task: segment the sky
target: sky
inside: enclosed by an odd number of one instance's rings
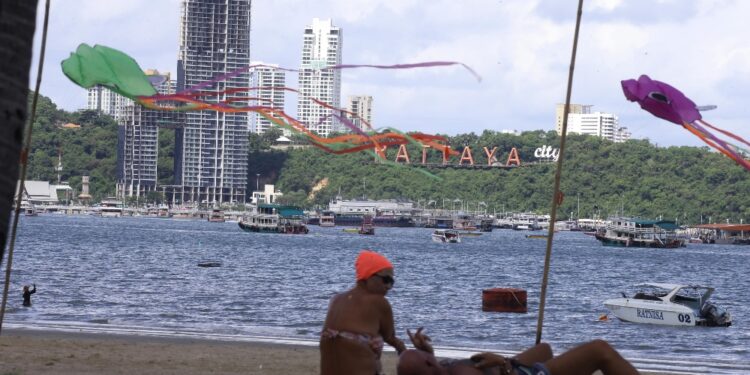
[[[472,67],[482,78],[480,82],[459,66],[404,70],[352,69],[342,71],[342,107],[348,95],[371,95],[373,99],[373,124],[375,128],[392,127],[402,130],[453,135],[488,130],[555,130],[555,104],[564,103],[578,1],[568,0],[254,0],[252,6],[251,59],[294,69],[300,66],[303,30],[314,18],[329,19],[343,30],[343,64],[392,64],[431,61],[457,61]],[[704,112],[704,121],[748,138],[750,119],[750,28],[746,27],[750,1],[736,0],[585,0],[573,80],[572,103],[593,105],[592,110],[616,114],[636,139],[646,138],[660,146],[700,146],[704,144],[681,127],[655,118],[624,98],[619,81],[644,74],[677,87],[699,105],[717,105],[715,110]],[[62,73],[59,64],[81,43],[104,45],[121,50],[135,58],[142,67],[175,73],[181,0],[52,0],[48,38],[41,92],[70,112],[85,107],[86,91],[70,82]],[[40,0],[34,59],[38,60],[44,0]],[[296,115],[296,96],[288,93],[286,111]],[[296,74],[287,72],[287,86],[298,87]],[[31,71],[30,88],[35,83],[37,72],[36,61]]]

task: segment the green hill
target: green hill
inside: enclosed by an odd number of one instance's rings
[[[363,152],[339,156],[328,154],[313,147],[283,151],[269,149],[270,140],[276,136],[251,136],[247,186],[252,190],[256,184],[273,183],[284,193],[286,201],[306,207],[323,206],[340,191],[345,198],[366,197],[373,199],[408,198],[424,206],[454,208],[463,205],[471,210],[549,212],[556,162],[536,163],[535,150],[544,145],[558,148],[559,138],[554,132],[532,131],[515,135],[486,130],[480,136],[473,133],[447,137],[453,148],[460,152],[467,146],[471,149],[475,164],[487,164],[484,148],[498,147],[495,156],[504,165],[512,148],[517,150],[523,166],[514,168],[473,169],[457,167],[459,157],[453,156],[448,163],[453,167],[431,169],[421,166],[422,150],[413,145],[408,146],[411,166],[394,166],[397,148],[391,146],[387,153],[388,163],[376,163],[373,154]],[[676,219],[683,223],[714,222],[738,222],[750,217],[750,173],[727,158],[705,147],[657,147],[644,140],[614,143],[590,136],[569,135],[561,184],[565,197],[558,216],[564,218],[577,213],[579,206],[581,217],[591,217],[597,213],[604,217],[622,212],[626,215],[654,218]],[[91,192],[95,199],[114,194],[117,135],[117,125],[111,117],[90,111],[68,112],[59,109],[47,97],[40,97],[27,175],[29,179],[55,181],[58,149],[62,150],[64,168],[61,178],[80,191],[80,175],[91,175]],[[174,135],[168,129],[160,133],[159,183],[171,183]],[[428,163],[441,164],[441,155],[434,151],[428,154]],[[62,128],[65,123],[77,123],[81,128]]]

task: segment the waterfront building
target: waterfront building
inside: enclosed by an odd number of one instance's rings
[[[257,190],[252,193],[252,203],[256,205],[261,204],[271,204],[276,203],[281,196],[283,196],[283,193],[275,189],[275,185],[271,184],[265,184],[263,191]]]
[[[569,108],[567,129],[568,133],[585,134],[595,136],[617,142],[623,142],[629,139],[631,135],[628,131],[626,127],[620,127],[617,115],[601,112],[591,112],[591,105],[570,104]],[[558,104],[556,108],[556,130],[558,134],[562,134],[562,121],[564,114],[564,104]]]
[[[157,189],[158,140],[159,128],[176,128],[181,126],[185,116],[181,113],[146,109],[140,105],[128,100],[128,104],[120,108],[117,116],[118,128],[116,197],[122,199],[129,197],[141,197]],[[173,94],[175,90],[175,82],[168,73],[162,74],[155,70],[146,70],[145,73],[152,85],[159,94]]]
[[[202,99],[215,102],[230,100],[236,106],[249,105],[247,91],[232,92],[231,90],[250,87],[250,73],[246,71],[231,75],[250,65],[251,0],[182,0],[177,73],[177,91],[186,90],[225,74],[229,76],[207,86],[200,87],[201,91],[216,94]],[[184,127],[177,129],[175,136],[175,186],[170,188],[173,201],[189,201],[213,204],[244,202],[247,182],[248,126],[248,116],[246,112],[230,113],[214,111],[195,111],[186,113]]]
[[[372,96],[360,95],[352,95],[348,97],[348,102],[347,109],[351,112],[355,114],[355,116],[350,116],[351,122],[360,129],[364,131],[370,130],[374,128],[372,121],[372,104],[373,100]],[[366,124],[370,124],[369,128]]]
[[[322,136],[327,136],[331,133],[341,131],[341,123],[333,115],[340,115],[312,101],[312,97],[334,107],[340,108],[341,74],[340,69],[332,69],[322,70],[322,68],[341,64],[342,59],[343,32],[339,27],[335,27],[330,19],[324,20],[314,18],[312,24],[304,28],[302,54],[302,61],[298,75],[300,93],[298,98],[297,119],[305,124],[311,130]]]
[[[257,102],[251,102],[252,105],[266,106],[284,110],[285,102],[285,94],[286,78],[285,71],[278,69],[278,64],[266,64],[256,61],[251,63],[252,67],[250,70],[251,87],[256,88],[252,96],[257,97]],[[266,130],[275,125],[268,119],[253,111],[250,115],[250,131],[257,134],[263,134]],[[292,132],[286,129],[282,129],[285,136],[289,136]]]

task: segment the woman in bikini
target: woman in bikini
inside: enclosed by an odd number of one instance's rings
[[[397,375],[589,375],[598,370],[605,375],[637,375],[638,371],[604,340],[594,340],[574,348],[554,358],[550,346],[544,343],[535,346],[511,358],[507,358],[493,353],[481,353],[464,360],[447,360],[439,361],[435,358],[430,338],[422,333],[422,327],[414,334],[407,332],[416,350],[406,350],[400,357],[397,370]]]
[[[355,264],[357,278],[355,286],[346,292],[335,295],[331,300],[320,339],[321,375],[373,375],[381,373],[380,356],[385,342],[393,346],[399,354],[406,349],[404,343],[396,337],[391,306],[385,296],[394,285],[394,273],[393,266],[384,256],[371,251],[363,250],[359,255]]]

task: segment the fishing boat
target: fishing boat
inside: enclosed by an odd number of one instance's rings
[[[433,232],[431,236],[433,242],[444,243],[460,243],[461,241],[460,235],[458,231],[449,229],[438,229]]]
[[[726,327],[731,326],[732,320],[730,313],[720,308],[708,301],[715,288],[705,286],[656,283],[645,283],[635,286],[638,290],[631,298],[622,292],[622,297],[606,300],[604,304],[618,319],[629,322],[676,326],[719,326]]]
[[[334,227],[335,225],[335,213],[332,211],[322,211],[320,216],[319,219],[319,226],[324,227]]]
[[[303,210],[299,207],[274,204],[260,204],[253,207],[251,213],[243,217],[238,223],[239,227],[243,230],[249,232],[271,233],[292,234],[307,234],[309,231],[305,223]]]
[[[358,231],[359,234],[366,235],[374,235],[375,233],[375,229],[373,223],[373,217],[370,215],[364,215],[362,224]]]
[[[676,234],[676,230],[679,228],[675,221],[665,220],[644,220],[625,218],[617,218],[611,220],[607,226],[595,234],[596,239],[600,241],[604,246],[629,247],[668,248],[676,248],[685,246],[685,240]]]

